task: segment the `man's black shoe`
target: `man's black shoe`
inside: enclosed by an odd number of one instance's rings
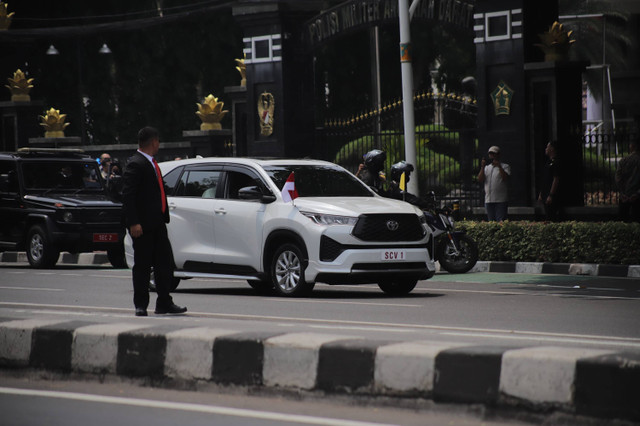
[[[173,304],[172,304],[165,307],[159,307],[157,306],[155,310],[155,314],[181,314],[187,312],[187,308],[185,307],[181,307],[177,305]]]
[[[142,308],[136,308],[135,311],[135,316],[148,316],[147,310]]]

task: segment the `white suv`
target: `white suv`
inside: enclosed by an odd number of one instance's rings
[[[171,219],[168,229],[175,265],[173,288],[177,286],[180,279],[199,277],[230,279],[245,279],[256,290],[273,290],[284,296],[298,296],[311,292],[316,281],[331,284],[352,284],[375,283],[386,293],[397,295],[409,293],[419,280],[431,278],[435,273],[432,232],[421,210],[407,203],[380,197],[353,175],[334,163],[312,160],[260,160],[241,158],[206,158],[165,162],[160,165],[166,186]],[[297,198],[289,202],[284,201],[281,192],[286,181],[293,171]],[[126,248],[128,263],[132,261],[132,250],[129,238]]]

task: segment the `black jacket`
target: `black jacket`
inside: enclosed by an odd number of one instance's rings
[[[123,194],[123,213],[125,226],[128,228],[136,224],[140,224],[143,229],[156,227],[163,223],[169,223],[169,212],[168,205],[163,215],[162,210],[161,192],[153,165],[140,153],[136,152],[129,160],[125,168],[123,179],[124,179]]]

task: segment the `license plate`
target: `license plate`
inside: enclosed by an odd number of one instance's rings
[[[381,254],[381,260],[384,261],[402,261],[406,260],[406,252],[403,250],[383,250]]]
[[[93,236],[93,242],[118,242],[118,234],[116,233],[94,233]]]

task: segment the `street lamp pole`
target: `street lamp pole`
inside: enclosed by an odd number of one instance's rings
[[[417,169],[416,141],[415,136],[415,124],[413,94],[413,76],[411,50],[410,21],[408,0],[399,0],[399,12],[400,42],[401,69],[402,81],[404,131],[405,157],[407,162],[412,164]],[[408,183],[406,188],[407,192],[418,195],[419,193],[417,174]]]

